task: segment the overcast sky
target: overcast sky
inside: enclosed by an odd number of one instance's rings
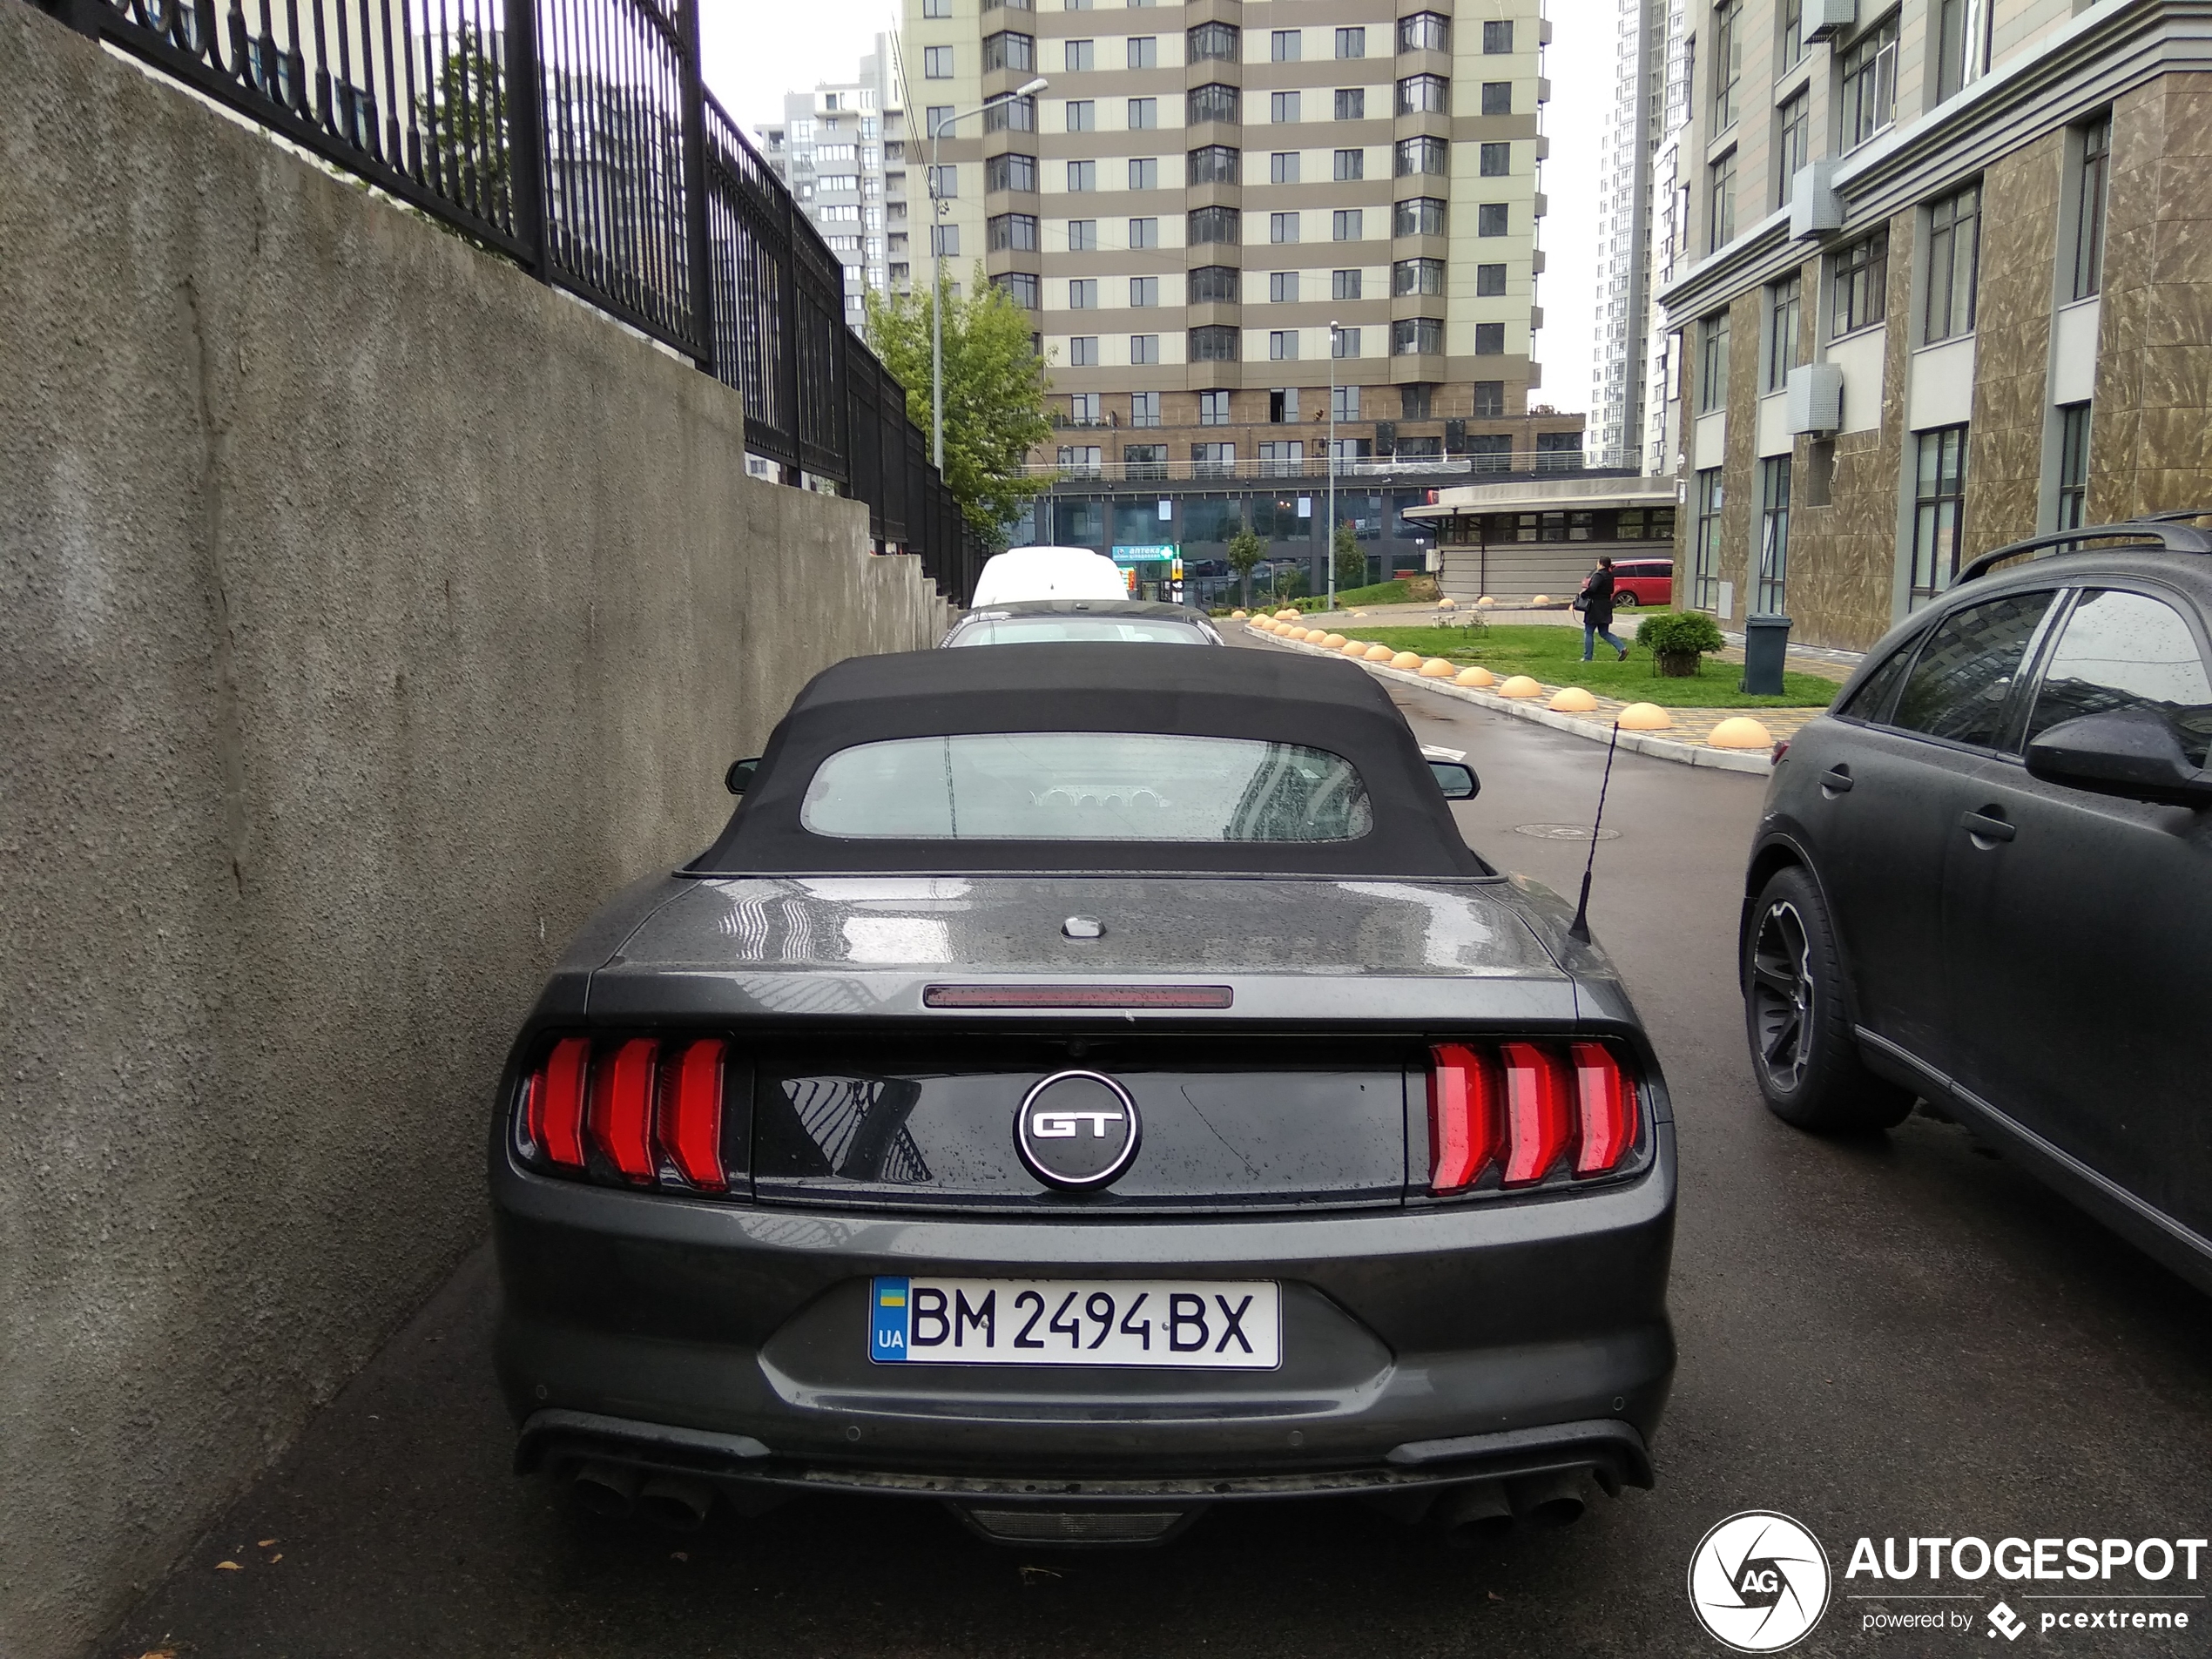
[[[1548,267],[1538,286],[1547,322],[1534,342],[1545,383],[1531,399],[1566,411],[1587,409],[1590,377],[1596,219],[1597,143],[1612,92],[1615,0],[1548,0],[1554,36],[1545,64],[1554,90],[1543,122],[1552,146],[1543,180],[1550,210],[1540,233]],[[852,78],[879,32],[894,32],[899,15],[895,0],[700,0],[704,64],[706,82],[734,118],[747,129],[781,118],[784,94]]]

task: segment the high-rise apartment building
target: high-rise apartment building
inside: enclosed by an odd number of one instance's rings
[[[912,287],[916,247],[927,235],[927,206],[904,118],[894,37],[879,34],[875,51],[862,57],[856,79],[786,95],[783,123],[756,129],[763,155],[807,212],[844,267],[846,320],[860,327],[864,292],[905,293]]]
[[[1530,415],[1541,192],[1543,22],[1533,0],[1216,0],[1147,4],[1128,0],[905,0],[903,49],[912,111],[910,157],[926,167],[932,121],[954,117],[935,174],[948,276],[964,281],[977,265],[1034,312],[1062,441],[1037,460],[1111,482],[1321,475],[1333,401],[1340,462],[1349,469],[1452,460],[1499,470],[1581,465],[1581,415]],[[1042,75],[1047,90],[969,113]]]
[[[2028,534],[2154,510],[2203,508],[2212,493],[2212,255],[2202,246],[2212,90],[2189,15],[2153,0],[1690,0],[1690,122],[1678,148],[1689,260],[1659,295],[1676,349],[1669,422],[1681,492],[1677,595],[1723,617],[1787,612],[1799,638],[1862,647],[1950,583],[1966,556]]]

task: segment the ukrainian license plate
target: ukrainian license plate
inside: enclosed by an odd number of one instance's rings
[[[872,1280],[869,1358],[877,1363],[995,1365],[1269,1370],[1281,1364],[1279,1292],[1277,1282],[1028,1280],[880,1277]]]

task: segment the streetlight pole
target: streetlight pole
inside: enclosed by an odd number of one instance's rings
[[[1332,611],[1336,607],[1336,580],[1334,538],[1336,526],[1337,415],[1337,345],[1339,325],[1333,320],[1328,324],[1331,369],[1327,465],[1327,510],[1328,524],[1325,543],[1325,558],[1326,563],[1328,609]]]
[[[933,211],[931,235],[933,283],[931,300],[931,396],[934,465],[941,475],[943,469],[942,347],[941,309],[944,294],[941,271],[941,232],[944,216],[944,199],[939,189],[939,146],[943,131],[961,119],[980,113],[1008,99],[1030,97],[1049,86],[1049,79],[1039,76],[1013,92],[998,94],[974,108],[941,115],[931,122],[929,169],[927,184]]]

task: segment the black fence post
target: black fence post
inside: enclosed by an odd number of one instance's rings
[[[784,407],[792,411],[794,460],[791,464],[790,483],[799,483],[807,436],[802,409],[800,387],[806,328],[799,301],[798,272],[802,238],[813,229],[798,212],[793,198],[786,192],[780,193],[779,206],[784,244],[789,253],[779,266],[778,318],[786,345],[778,361],[783,384],[778,390]]]
[[[522,246],[524,267],[542,278],[547,263],[543,184],[544,144],[543,86],[537,44],[536,0],[504,0],[507,140],[512,219],[511,233]]]
[[[693,330],[698,339],[694,356],[703,372],[716,373],[716,337],[711,287],[711,221],[706,187],[704,83],[701,76],[698,0],[679,0],[676,18],[681,53],[685,212]]]

